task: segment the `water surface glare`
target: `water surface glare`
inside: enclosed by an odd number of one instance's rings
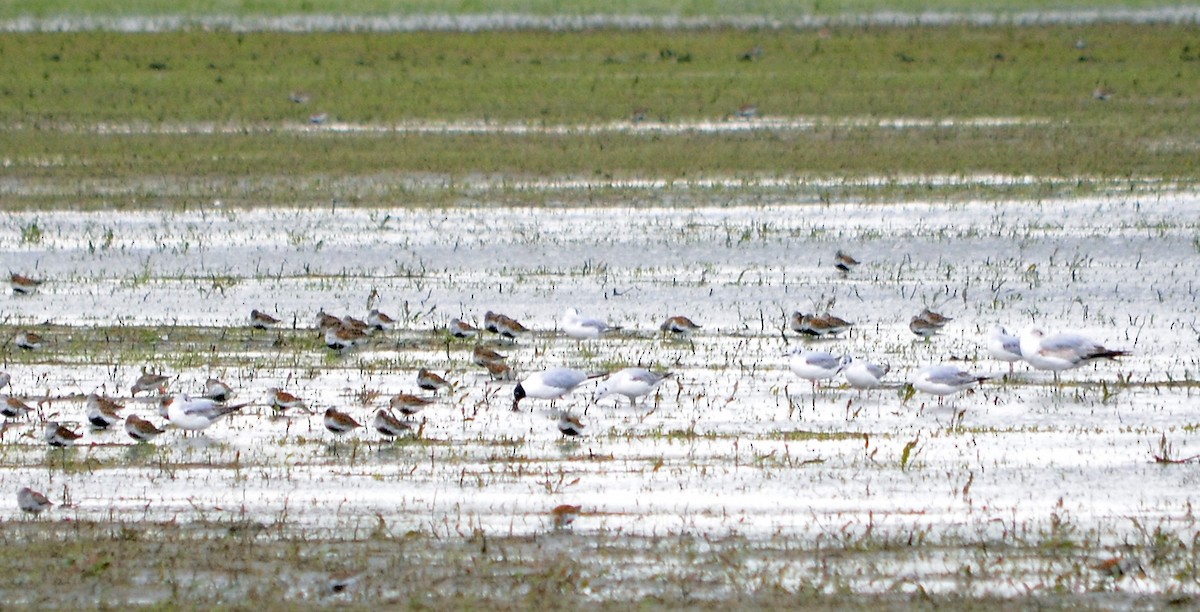
[[[395,533],[537,535],[553,530],[549,510],[563,502],[583,505],[574,533],[636,537],[687,534],[808,550],[858,538],[905,539],[917,533],[937,554],[883,562],[896,575],[946,571],[921,586],[945,594],[961,586],[952,574],[980,554],[971,544],[1043,538],[1066,518],[1083,541],[1113,551],[1157,527],[1191,542],[1195,466],[1156,464],[1165,439],[1178,459],[1200,453],[1197,431],[1200,194],[1185,192],[1056,200],[868,205],[797,205],[780,196],[758,205],[510,208],[353,209],[208,208],[186,212],[11,212],[0,226],[0,250],[9,269],[46,280],[34,295],[2,297],[6,340],[21,327],[40,331],[49,345],[34,352],[3,344],[14,395],[40,400],[39,415],[64,421],[86,434],[75,449],[50,450],[33,418],[10,423],[4,438],[3,495],[29,485],[69,504],[51,511],[53,518],[196,521],[224,517],[286,524],[289,530],[361,538],[385,521]],[[533,399],[511,412],[513,383],[492,381],[471,359],[472,341],[450,340],[442,330],[452,316],[479,324],[487,309],[513,316],[535,331],[511,343],[487,339],[523,375],[554,365],[598,371],[639,364],[675,374],[637,407],[611,397],[592,403],[593,381],[554,405]],[[902,382],[923,365],[947,361],[992,378],[974,393],[938,400],[893,388],[859,393],[834,382],[817,391],[789,371],[787,352],[805,342],[783,326],[795,310],[831,312],[856,323],[846,338],[808,343],[811,348],[891,364],[890,381]],[[171,374],[170,388],[195,394],[209,375],[226,379],[250,405],[197,436],[170,430],[148,447],[134,447],[123,432],[87,430],[81,397],[97,389],[122,397],[129,411],[159,422],[153,400],[129,399],[129,387],[144,366]],[[983,342],[989,328],[1000,323],[1014,330],[1029,324],[1084,333],[1131,356],[1063,373],[1058,386],[1050,374],[989,360]],[[396,392],[414,393],[421,366],[444,374],[457,384],[417,417],[423,440],[391,443],[362,428],[336,440],[321,424],[320,412],[335,406],[364,423]],[[403,321],[340,356],[317,342],[317,311],[364,318],[373,306]],[[580,342],[556,332],[569,305],[624,328],[610,337]],[[314,413],[273,419],[264,399],[272,386],[306,397]],[[909,319],[927,306],[955,319],[927,343],[908,332]],[[1197,593],[1196,583],[1151,566],[1138,589]],[[704,326],[689,340],[664,339],[657,325],[680,313]],[[1025,594],[1024,585],[996,575],[978,577],[971,587],[992,594]],[[586,423],[585,435],[567,441],[555,427],[556,410],[569,409]],[[247,316],[255,307],[283,319],[283,332],[250,331]],[[833,268],[839,248],[864,262],[846,275]],[[893,583],[864,580],[853,587],[884,593]]]

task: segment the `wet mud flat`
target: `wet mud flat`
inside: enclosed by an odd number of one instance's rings
[[[6,496],[27,485],[47,494],[58,506],[34,519],[8,504],[0,537],[21,554],[0,589],[17,603],[231,602],[264,594],[296,602],[471,602],[556,597],[597,604],[657,598],[668,604],[718,602],[901,603],[923,596],[950,606],[967,596],[983,606],[1010,598],[1106,606],[1191,600],[1196,592],[1193,501],[1198,343],[1196,268],[1200,197],[1188,192],[1059,200],[798,206],[777,194],[719,206],[444,208],[419,210],[213,207],[181,213],[13,213],[0,232],[8,267],[47,281],[32,295],[3,298],[5,339],[27,328],[47,339],[38,351],[3,345],[13,394],[35,406],[35,413],[6,425],[0,474]],[[97,389],[159,424],[156,401],[128,389],[143,368],[168,374],[170,391],[198,394],[207,377],[223,378],[249,405],[196,436],[171,429],[150,444],[135,445],[123,432],[88,429],[82,398]],[[591,401],[592,382],[555,404],[529,399],[512,412],[513,382],[494,380],[470,359],[476,341],[505,354],[518,377],[555,365],[600,372],[638,364],[674,374],[635,408],[622,398]],[[982,342],[993,324],[1016,329],[1032,324],[1084,333],[1131,356],[1064,373],[1061,377],[989,360]],[[390,442],[364,427],[339,438],[325,429],[319,415],[332,406],[366,424],[394,393],[415,393],[419,368],[435,370],[455,383],[413,419],[414,433]],[[859,393],[835,381],[817,390],[790,371],[788,354],[797,345],[891,364],[890,388]],[[401,320],[348,352],[329,351],[316,330],[317,311],[363,317],[375,307]],[[900,388],[919,367],[941,361],[993,378],[973,392],[939,400]],[[488,309],[514,316],[534,331],[514,340],[454,340],[444,330],[451,317],[479,323]],[[835,313],[856,325],[834,340],[805,340],[785,327],[794,311]],[[603,339],[576,341],[560,333],[567,306],[624,327]],[[50,449],[42,439],[39,419],[58,419],[85,435],[72,449]],[[908,331],[909,318],[928,306],[955,319],[926,342]],[[311,412],[275,413],[266,403],[273,386],[303,396]],[[688,339],[664,338],[657,325],[680,313],[704,326]],[[561,408],[581,416],[585,435],[566,440],[554,425]],[[71,576],[53,592],[26,581],[31,571]],[[251,308],[282,319],[279,330],[250,330]],[[839,248],[864,262],[846,275],[833,268]],[[234,562],[249,551],[266,556],[262,572]],[[569,526],[551,512],[562,504],[581,506]]]

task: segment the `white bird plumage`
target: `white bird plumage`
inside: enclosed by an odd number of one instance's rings
[[[812,382],[815,388],[819,381],[833,378],[842,370],[842,359],[827,352],[805,350],[801,347],[797,347],[792,353],[789,364],[792,371],[799,377]]]
[[[972,374],[956,366],[950,365],[931,365],[918,370],[910,382],[914,388],[920,391],[941,397],[961,392],[989,378]]]
[[[568,337],[579,340],[597,338],[609,332],[621,329],[620,327],[609,325],[606,321],[596,318],[582,316],[577,309],[572,307],[567,309],[563,315],[562,324],[563,331]]]
[[[523,398],[546,399],[553,400],[561,398],[575,389],[590,377],[585,371],[561,367],[553,367],[540,372],[536,373],[519,382],[514,389],[514,399],[512,407],[514,411],[519,410],[519,403]]]
[[[653,392],[661,382],[673,374],[669,372],[658,373],[639,367],[628,367],[612,374],[596,387],[594,401],[597,401],[611,394],[623,395],[629,399],[631,404],[635,406],[637,398],[645,396]]]
[[[1026,362],[1036,369],[1054,371],[1056,378],[1058,372],[1075,368],[1097,359],[1105,358],[1110,359],[1125,355],[1126,351],[1108,349],[1096,342],[1081,335],[1073,333],[1063,333],[1048,335],[1041,329],[1036,327],[1028,327],[1021,332],[1019,344],[1022,355]]]
[[[891,367],[886,364],[880,365],[862,360],[857,360],[848,355],[842,358],[842,368],[841,373],[850,386],[857,389],[873,389],[883,386],[882,378],[889,373]]]
[[[987,349],[990,356],[995,359],[1009,363],[1010,373],[1013,368],[1013,364],[1023,359],[1020,339],[1016,336],[1009,333],[1005,327],[997,325],[990,330],[987,340]]]
[[[193,398],[186,394],[178,394],[169,397],[166,401],[167,417],[172,426],[191,431],[198,431],[206,429],[222,416],[241,409],[245,404],[234,406],[226,406],[212,399],[206,398]]]

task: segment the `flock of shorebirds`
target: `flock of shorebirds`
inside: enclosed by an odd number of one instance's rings
[[[593,392],[592,403],[610,395],[625,396],[635,407],[638,399],[651,395],[672,373],[631,366],[612,373],[595,373],[567,367],[552,367],[517,380],[505,356],[484,343],[475,343],[471,361],[486,370],[493,381],[514,381],[512,410],[519,410],[522,401],[530,399],[557,400],[566,397],[589,380],[603,378]],[[1112,350],[1081,335],[1069,333],[1049,335],[1032,326],[1015,335],[997,325],[987,337],[988,355],[1010,366],[1022,360],[1034,369],[1053,371],[1056,381],[1059,373],[1102,359],[1112,359],[1128,353],[1121,350]],[[167,392],[171,377],[145,370],[130,388],[130,396],[157,393],[157,414],[172,426],[185,431],[200,431],[251,403],[230,404],[236,393],[227,383],[213,377],[207,380],[201,395]],[[890,366],[799,345],[790,352],[789,367],[795,375],[812,383],[815,395],[821,382],[841,376],[850,388],[862,390],[893,386],[886,379]],[[423,368],[416,373],[416,386],[435,397],[400,392],[390,397],[387,408],[376,409],[370,427],[390,439],[422,428],[423,424],[412,419],[435,401],[438,391],[455,387],[442,376]],[[337,317],[322,311],[317,314],[316,326],[328,349],[342,353],[364,343],[376,333],[392,329],[398,321],[378,310],[372,310],[363,321],[350,316]],[[139,443],[146,443],[165,432],[165,428],[135,414],[121,415],[126,406],[94,391],[85,398],[86,417],[92,428],[103,431],[123,421],[126,434]],[[941,397],[965,391],[989,379],[948,363],[920,367],[907,382],[915,390]],[[487,311],[480,327],[458,318],[449,321],[444,332],[455,339],[472,340],[485,332],[512,341],[531,331],[513,317]],[[800,336],[817,339],[836,339],[852,330],[853,324],[835,315],[793,312],[786,326]],[[622,328],[569,307],[560,319],[560,330],[566,337],[583,341],[619,332]],[[910,319],[909,331],[927,341],[953,320],[927,308]],[[55,420],[42,418],[44,442],[54,447],[70,447],[85,435]],[[278,415],[300,411],[311,413],[304,400],[285,390],[273,387],[267,392],[269,406]],[[323,413],[323,424],[332,434],[343,435],[364,426],[348,413],[329,406]],[[686,316],[671,316],[658,326],[662,334],[689,340],[701,327]],[[18,419],[41,411],[10,393],[0,403],[0,413],[7,419]],[[42,494],[24,487],[17,496],[20,509],[35,514],[52,505]],[[586,426],[568,409],[558,411],[557,429],[565,436],[580,436]],[[258,330],[276,330],[283,324],[277,317],[255,309],[250,313],[249,326]],[[13,272],[9,283],[15,295],[32,295],[42,282]],[[13,337],[17,348],[38,351],[44,341],[34,332],[22,329]],[[838,250],[834,266],[847,274],[860,262]],[[12,387],[10,374],[0,371],[0,388]]]

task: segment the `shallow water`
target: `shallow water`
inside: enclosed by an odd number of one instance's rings
[[[87,432],[77,449],[48,450],[31,422],[12,423],[4,435],[2,490],[31,486],[66,504],[51,517],[124,521],[246,519],[337,538],[363,536],[382,519],[397,533],[532,535],[552,529],[548,510],[563,502],[584,505],[573,531],[582,535],[743,537],[753,545],[817,548],[860,541],[919,540],[932,547],[918,555],[835,558],[833,583],[885,593],[898,577],[919,576],[926,591],[1011,595],[1067,569],[1044,560],[1012,561],[1019,570],[975,575],[966,587],[956,569],[976,562],[978,543],[1040,542],[1067,520],[1082,545],[1079,563],[1146,541],[1155,526],[1190,542],[1196,478],[1192,466],[1155,464],[1164,435],[1178,459],[1200,453],[1194,407],[1200,354],[1197,277],[1200,194],[1169,193],[1061,200],[867,205],[798,205],[776,194],[755,205],[602,208],[238,209],[216,206],[184,213],[12,213],[0,227],[0,248],[10,269],[47,280],[35,296],[4,296],[5,329],[42,328],[51,345],[32,354],[4,345],[15,395],[55,398],[39,409]],[[591,384],[556,405],[581,415],[588,428],[580,440],[562,440],[547,402],[528,400],[511,412],[512,383],[492,382],[470,359],[470,342],[447,342],[438,330],[453,316],[479,323],[485,310],[505,312],[537,331],[499,348],[521,374],[560,364],[596,371],[624,364],[652,365],[675,373],[644,406],[588,398]],[[952,360],[995,381],[944,402],[891,388],[861,394],[832,385],[818,392],[790,372],[785,354],[803,341],[782,329],[788,312],[828,310],[857,323],[847,338],[811,343],[814,348],[890,363],[896,384],[925,364]],[[197,393],[205,377],[218,374],[254,404],[196,437],[169,430],[150,447],[134,447],[121,431],[87,431],[80,396],[98,388],[125,396],[130,410],[159,422],[150,400],[128,400],[128,386],[144,366],[169,372],[172,390]],[[306,398],[316,413],[335,405],[366,423],[391,393],[415,391],[415,370],[424,366],[446,374],[458,387],[422,413],[424,442],[387,443],[363,429],[335,441],[315,414],[273,420],[263,404],[268,387],[284,387]],[[981,344],[988,328],[995,324],[1076,330],[1133,355],[1065,373],[1060,388],[1049,374],[989,361]],[[407,322],[359,349],[336,357],[312,341],[317,310],[365,317],[369,303]],[[578,343],[554,331],[568,305],[626,328],[617,336]],[[1200,591],[1165,560],[1127,588],[1141,592]],[[955,318],[943,334],[923,343],[907,331],[908,318],[928,306]],[[685,314],[705,327],[690,341],[663,340],[656,326],[672,314]],[[145,331],[108,348],[80,344],[96,326],[126,326]],[[274,313],[298,331],[250,333],[245,322],[252,307]],[[832,269],[838,248],[865,262],[847,276]],[[777,573],[790,585],[805,568],[783,564]],[[22,241],[22,229],[37,221],[40,241]],[[1071,589],[1090,590],[1098,581],[1082,579]],[[367,390],[382,394],[367,405],[359,400]]]

